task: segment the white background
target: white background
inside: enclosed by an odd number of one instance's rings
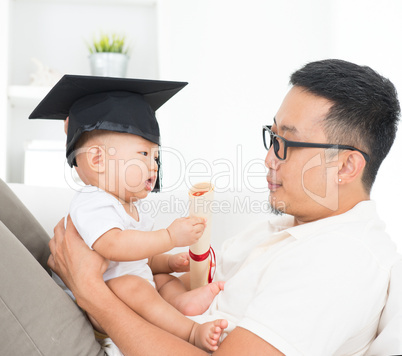
[[[135,44],[130,63],[129,76],[145,78],[188,81],[189,85],[158,111],[164,149],[163,159],[164,186],[168,189],[186,188],[188,184],[211,177],[220,189],[242,190],[248,188],[263,190],[262,194],[267,194],[262,162],[265,156],[261,135],[261,125],[270,123],[288,89],[289,75],[307,62],[327,58],[339,58],[370,66],[393,81],[399,92],[402,92],[402,1],[344,0],[246,0],[155,0],[155,5],[131,6],[136,1],[40,1],[14,0],[11,7],[9,66],[7,83],[12,84],[27,84],[33,68],[29,57],[36,57],[62,73],[88,74],[87,54],[83,40],[87,39],[103,25],[106,30],[112,29],[128,31]],[[394,147],[381,168],[373,193],[392,236],[402,247],[402,235],[399,229],[402,170],[400,165],[402,152],[402,132],[399,131]],[[9,165],[21,161],[23,146],[39,124],[28,123],[26,117],[32,107],[10,109],[8,128],[12,139],[8,138],[7,157],[14,157]],[[36,132],[34,138],[64,140],[61,122],[46,125],[50,132]],[[18,181],[22,177],[17,168],[6,173],[9,181]]]
[[[160,121],[164,143],[181,151],[187,160],[206,159],[219,174],[223,166],[213,165],[214,161],[224,158],[236,162],[239,158],[237,153],[239,143],[243,154],[242,163],[264,157],[261,138],[261,125],[270,123],[288,89],[288,78],[291,73],[307,62],[325,58],[339,58],[370,66],[393,81],[398,91],[402,94],[402,1],[395,0],[381,1],[354,0],[324,1],[309,0],[299,1],[197,1],[176,0],[161,3],[162,20],[160,28],[160,65],[162,77],[186,80],[191,83],[160,112],[164,114]],[[377,201],[380,214],[386,221],[389,231],[402,249],[402,235],[399,222],[402,212],[399,208],[402,197],[401,185],[402,181],[402,129],[399,129],[394,147],[381,168],[371,196]],[[165,184],[176,174],[172,164],[164,167]],[[266,184],[262,177],[258,184]],[[258,186],[255,179],[253,185]]]

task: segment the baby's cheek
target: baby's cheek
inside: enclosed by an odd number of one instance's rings
[[[125,182],[129,187],[134,188],[139,186],[148,178],[142,168],[137,165],[132,164],[132,165],[127,166],[125,170],[121,176],[125,176]]]

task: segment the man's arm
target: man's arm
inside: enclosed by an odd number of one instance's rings
[[[95,297],[89,300],[87,298],[89,291],[85,293],[85,297],[82,293],[76,302],[85,310],[95,317],[98,322],[119,348],[125,356],[136,355],[152,356],[161,355],[193,355],[197,356],[206,355],[206,353],[181,339],[147,322],[139,316],[125,304],[103,283],[96,281],[88,286]]]
[[[58,274],[72,291],[78,303],[82,308],[93,316],[113,340],[122,352],[127,356],[134,355],[154,356],[165,355],[207,355],[206,353],[181,339],[160,329],[141,318],[117,297],[107,286],[101,278],[107,267],[107,261],[96,252],[90,250],[78,234],[69,217],[66,231],[62,221],[56,226],[54,236],[49,243],[51,254],[48,261],[49,266]]]
[[[125,304],[107,287],[102,278],[108,264],[106,260],[96,252],[89,249],[77,232],[69,217],[66,231],[62,219],[55,229],[55,234],[49,243],[51,254],[48,261],[49,267],[60,276],[75,296],[78,304],[85,310],[92,315],[126,356],[137,355],[149,356],[170,355],[192,355],[196,356],[207,355],[205,352],[147,322],[139,316]],[[215,355],[223,356],[242,355],[268,355],[277,356],[282,354],[265,341],[254,334],[242,328],[236,328],[222,343]]]

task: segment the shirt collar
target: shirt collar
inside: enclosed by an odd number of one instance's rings
[[[281,216],[272,221],[272,224],[275,232],[285,231],[297,239],[301,239],[307,236],[311,236],[312,232],[320,231],[323,228],[328,229],[330,226],[354,222],[369,220],[378,219],[376,208],[376,203],[372,200],[367,200],[365,201],[361,201],[348,211],[344,213],[297,226],[293,226],[294,221],[294,217],[289,215]]]

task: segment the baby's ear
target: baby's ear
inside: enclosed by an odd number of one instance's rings
[[[97,145],[93,145],[88,148],[86,154],[88,164],[89,168],[98,173],[100,173],[104,172],[105,168],[105,148],[101,146]]]

